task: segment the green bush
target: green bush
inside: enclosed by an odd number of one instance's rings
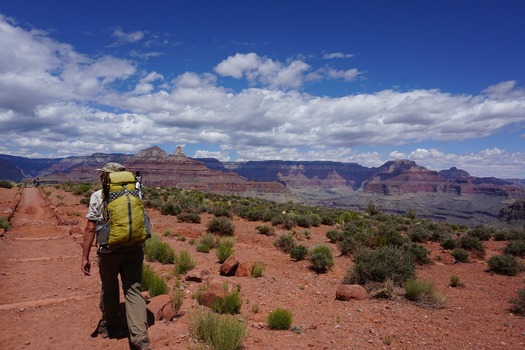
[[[197,224],[201,223],[201,216],[197,213],[189,213],[185,212],[177,215],[177,218],[178,222],[190,223],[194,223]]]
[[[429,251],[420,244],[412,242],[404,246],[407,252],[413,257],[416,264],[424,265],[425,264],[429,264],[433,263],[429,256]]]
[[[251,274],[254,277],[258,278],[263,276],[265,269],[265,264],[262,262],[255,262],[252,269]]]
[[[470,236],[464,236],[459,238],[457,242],[459,247],[473,252],[479,254],[483,255],[485,252],[485,250],[480,239],[478,237]]]
[[[192,257],[188,251],[181,251],[179,255],[176,258],[174,272],[174,274],[178,275],[179,274],[185,274],[196,266],[196,262]]]
[[[376,282],[384,282],[389,278],[397,285],[401,285],[407,280],[415,278],[416,272],[414,260],[410,254],[393,246],[384,246],[376,250],[363,249],[359,251],[355,258],[355,264],[348,271],[345,277],[344,282],[348,284],[353,284],[355,283],[364,284],[371,281]]]
[[[510,276],[514,276],[523,270],[523,265],[515,256],[511,255],[496,255],[489,258],[487,262],[489,267],[489,271],[493,272],[497,274],[505,275]]]
[[[11,223],[3,218],[4,217],[0,217],[0,228],[5,229],[3,230],[8,231],[11,227]]]
[[[517,256],[518,257],[525,257],[525,239],[521,239],[519,240],[513,240],[508,242],[504,249],[504,254]]]
[[[261,226],[257,226],[256,229],[259,234],[262,234],[268,236],[273,236],[275,233],[275,229],[273,226],[267,225],[259,225]]]
[[[209,251],[217,246],[217,241],[215,237],[211,234],[207,233],[209,234],[203,234],[199,239],[196,246],[196,250],[199,252],[205,253],[209,253]]]
[[[240,321],[235,317],[231,315],[220,315],[206,309],[200,309],[190,317],[190,328],[193,336],[209,345],[214,350],[231,350],[240,349],[242,344],[243,339],[246,333],[246,323]]]
[[[219,263],[224,263],[233,253],[234,252],[232,247],[225,245],[223,245],[219,244],[219,245],[217,248],[216,255],[218,259]]]
[[[184,292],[177,288],[173,290],[172,295],[172,305],[174,313],[177,315],[179,311],[182,306],[184,299]]]
[[[408,236],[412,242],[422,243],[427,241],[429,240],[431,236],[431,232],[429,232],[426,228],[421,226],[422,225],[420,225],[416,226],[410,227],[407,233]]]
[[[71,188],[71,191],[76,195],[83,195],[91,191],[91,185],[89,184],[84,183],[82,184],[73,185]]]
[[[469,252],[466,250],[462,248],[454,248],[451,253],[452,257],[457,261],[455,262],[468,263],[469,261]]]
[[[453,287],[458,287],[462,285],[461,281],[460,283],[460,278],[456,275],[451,275],[450,278],[450,286]]]
[[[10,189],[15,186],[14,185],[12,182],[6,180],[0,180],[0,188],[3,188]]]
[[[334,266],[333,256],[332,252],[329,246],[321,244],[311,250],[309,259],[312,265],[312,269],[317,272],[324,272]]]
[[[217,297],[213,302],[211,307],[214,312],[222,314],[238,314],[240,311],[243,302],[242,301],[240,293],[237,289],[234,291],[229,293],[224,297]]]
[[[515,313],[522,316],[525,316],[525,289],[522,289],[517,291],[517,293],[516,297],[514,297],[509,301],[511,305],[511,310]]]
[[[487,226],[480,225],[476,225],[468,230],[466,234],[467,236],[474,237],[478,238],[481,241],[487,241],[491,239],[493,237],[494,233],[494,229],[491,228]]]
[[[446,299],[445,296],[437,292],[434,284],[430,281],[426,281],[415,279],[410,279],[405,282],[405,297],[409,300],[417,302],[418,305],[422,306],[435,308],[439,308],[443,306]]]
[[[214,233],[225,236],[230,236],[234,235],[234,226],[233,224],[228,218],[224,217],[216,217],[214,218],[208,222],[207,226],[207,230],[212,233]]]
[[[287,235],[283,235],[278,238],[274,243],[275,246],[279,248],[284,252],[286,253],[290,253],[291,251],[295,246],[296,245],[292,235],[288,234]]]
[[[344,236],[343,233],[337,230],[330,230],[326,232],[326,236],[330,241],[332,243],[336,243],[342,240]]]
[[[268,316],[268,324],[270,329],[279,330],[289,330],[291,327],[293,318],[292,314],[288,309],[279,308],[270,312]]]
[[[144,251],[146,256],[147,261],[157,261],[164,264],[169,264],[174,263],[175,259],[175,252],[168,243],[163,242],[157,235],[152,235],[145,243]]]
[[[296,261],[304,260],[308,253],[308,248],[300,244],[295,246],[290,250],[290,257]]]
[[[170,215],[175,216],[181,213],[181,209],[180,206],[174,204],[174,203],[169,202],[163,204],[160,209],[162,215]]]
[[[457,241],[452,238],[449,237],[449,238],[444,239],[440,244],[443,249],[451,250],[457,247]]]
[[[147,264],[143,264],[142,273],[142,280],[141,289],[144,291],[148,290],[152,297],[159,295],[168,293],[168,287],[164,279],[158,276]]]

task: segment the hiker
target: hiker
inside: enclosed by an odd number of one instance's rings
[[[35,188],[39,186],[39,179],[38,177],[34,179],[33,183]]]
[[[105,237],[106,241],[102,243],[104,239],[102,227],[109,227],[108,224],[102,225],[108,217],[103,213],[112,207],[111,217],[117,217],[116,208],[111,204],[118,201],[109,195],[111,188],[107,184],[108,179],[118,176],[132,176],[133,181],[137,181],[133,174],[125,171],[125,167],[117,163],[109,162],[101,170],[101,179],[103,183],[103,189],[96,191],[91,195],[88,213],[86,216],[88,220],[84,233],[81,269],[84,274],[89,276],[91,272],[91,264],[89,256],[92,245],[96,234],[98,246],[97,250],[99,271],[102,284],[100,306],[102,313],[102,319],[99,323],[98,332],[104,338],[115,336],[117,329],[117,324],[119,304],[119,286],[118,275],[120,275],[125,298],[125,309],[131,349],[151,350],[148,331],[146,302],[140,291],[142,279],[142,267],[144,255],[143,250],[143,239],[139,238],[130,245],[111,244],[111,238]],[[131,194],[122,195],[122,200],[127,200],[131,197],[136,200]],[[130,188],[138,187],[137,182],[133,182]],[[110,192],[113,196],[123,193],[121,192]],[[144,230],[143,224],[140,230]],[[112,232],[108,230],[110,237]],[[124,215],[128,215],[127,211]]]

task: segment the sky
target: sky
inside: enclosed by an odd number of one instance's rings
[[[463,0],[393,1],[363,0],[167,1],[97,0],[83,1],[2,0],[0,10],[0,153],[33,158],[58,158],[98,153],[134,153],[155,145],[172,154],[179,145],[189,157],[218,159],[222,161],[274,160],[347,162],[373,168],[395,159],[409,159],[426,168],[437,171],[456,167],[478,177],[525,178],[525,2],[520,0]]]

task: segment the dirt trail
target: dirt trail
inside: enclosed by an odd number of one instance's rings
[[[79,270],[81,251],[80,244],[70,235],[68,226],[59,226],[51,210],[42,196],[40,188],[25,188],[17,209],[11,221],[12,229],[2,239],[0,246],[0,349],[128,349],[127,339],[113,340],[92,339],[91,335],[100,316],[97,308],[99,283],[95,263],[94,274],[90,277],[83,277]],[[91,255],[96,259],[96,254]]]

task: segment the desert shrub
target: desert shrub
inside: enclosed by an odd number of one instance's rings
[[[380,282],[390,279],[397,285],[401,285],[406,281],[415,277],[416,272],[414,260],[410,254],[395,247],[391,246],[384,246],[376,250],[360,250],[355,259],[355,264],[348,270],[343,283],[352,284],[356,283],[363,284],[371,281]]]
[[[511,255],[496,255],[489,258],[487,262],[489,267],[489,271],[498,274],[510,276],[514,276],[523,270],[523,265],[515,256]]]
[[[292,235],[288,234],[279,237],[274,243],[274,245],[286,253],[290,253],[291,249],[296,245]]]
[[[525,316],[525,289],[521,289],[517,291],[517,295],[514,297],[509,301],[511,305],[511,310],[515,313],[522,316]]]
[[[219,263],[224,263],[233,253],[234,252],[232,247],[225,245],[223,245],[219,244],[219,245],[217,248],[216,255],[218,259]]]
[[[174,313],[177,315],[183,303],[184,299],[184,292],[177,288],[172,292],[172,305]]]
[[[409,219],[413,219],[412,220],[417,218],[417,214],[415,210],[412,208],[408,208],[405,213],[404,216]]]
[[[0,188],[3,188],[10,189],[15,186],[14,185],[12,182],[6,180],[0,180]]]
[[[84,183],[82,184],[73,185],[71,188],[71,192],[76,195],[83,195],[86,193],[91,191],[91,185],[89,184]]]
[[[211,234],[207,233],[200,236],[196,246],[196,250],[199,252],[205,253],[209,253],[209,251],[217,246],[217,241],[215,237]]]
[[[450,281],[449,285],[452,287],[458,287],[462,285],[461,281],[460,283],[460,278],[456,275],[451,275],[450,277]]]
[[[227,218],[223,217],[216,217],[214,218],[208,222],[207,226],[207,230],[212,233],[214,233],[225,236],[230,236],[234,235],[234,226],[232,222]]]
[[[175,263],[174,274],[178,275],[179,274],[184,274],[191,270],[196,266],[196,262],[192,257],[188,251],[181,251],[177,257],[176,255]]]
[[[290,255],[293,260],[298,261],[305,259],[305,258],[308,253],[308,248],[303,245],[300,244],[295,246],[290,250]]]
[[[11,223],[2,217],[0,217],[0,228],[5,229],[3,230],[8,231],[11,227]]]
[[[277,308],[269,313],[268,318],[268,324],[270,329],[281,330],[287,330],[291,328],[293,317],[292,313],[288,310],[283,308]]]
[[[349,234],[345,231],[344,235],[341,241],[338,242],[337,245],[342,255],[348,255],[354,253],[360,249],[364,248],[367,244],[368,239],[366,234],[362,233]]]
[[[260,234],[262,234],[268,236],[273,236],[275,233],[275,227],[268,225],[260,225],[256,227],[257,232]]]
[[[420,243],[425,242],[429,240],[431,236],[431,234],[426,228],[419,225],[417,226],[410,227],[407,233],[408,236],[412,242],[416,242]]]
[[[412,242],[404,246],[405,250],[411,255],[416,263],[421,265],[433,263],[429,256],[429,251],[420,244]]]
[[[444,239],[440,244],[443,249],[451,250],[452,249],[456,248],[457,242],[455,239],[449,237],[449,238]]]
[[[395,226],[388,226],[374,233],[372,240],[372,245],[379,247],[389,245],[397,247],[401,247],[409,241],[406,237],[403,236]]]
[[[331,268],[334,264],[332,251],[328,245],[320,244],[315,247],[311,250],[309,260],[312,265],[311,266],[312,269],[317,272],[325,272],[326,270]]]
[[[175,252],[168,243],[163,242],[157,235],[154,235],[145,242],[144,251],[147,261],[157,261],[164,264],[169,264],[174,263],[175,259]]]
[[[410,279],[405,282],[405,296],[408,300],[415,301],[418,305],[426,307],[439,308],[443,306],[446,299],[444,295],[437,292],[434,283],[430,281],[426,281],[415,279]]]
[[[212,304],[212,310],[217,313],[222,314],[238,314],[243,303],[241,297],[239,290],[236,290],[229,293],[224,297],[219,297],[215,298]]]
[[[466,250],[462,248],[454,248],[451,253],[452,257],[454,257],[454,258],[456,262],[467,263],[469,262],[469,252]]]
[[[142,280],[141,289],[144,291],[148,290],[152,297],[159,295],[168,293],[168,287],[164,279],[158,276],[147,264],[143,264],[142,273]]]
[[[332,243],[336,243],[342,240],[343,238],[343,233],[337,230],[330,230],[326,232],[326,236],[330,241]]]
[[[201,216],[197,213],[191,213],[185,212],[177,215],[177,218],[178,222],[190,223],[194,223],[197,224],[201,223]]]
[[[371,201],[369,201],[366,210],[365,208],[365,212],[369,214],[371,216],[373,216],[381,213],[381,206]]]
[[[216,217],[223,217],[232,218],[233,216],[233,214],[231,210],[225,207],[221,206],[217,206],[213,208],[212,207],[211,214],[212,214]]]
[[[468,250],[472,251],[479,254],[484,254],[485,250],[479,238],[472,236],[461,236],[457,241],[459,247]]]
[[[525,228],[520,228],[522,229],[517,228],[514,228],[510,229],[502,230],[504,238],[503,240],[525,240]]]
[[[175,203],[169,202],[168,203],[164,203],[160,208],[160,210],[162,215],[170,215],[175,216],[181,213],[181,209],[180,206],[173,204]]]
[[[296,222],[297,226],[305,228],[307,228],[311,227],[313,223],[312,218],[308,215],[298,215],[296,219]]]
[[[255,262],[252,269],[251,274],[254,277],[258,278],[263,276],[265,269],[265,264],[262,262]]]
[[[466,234],[467,236],[474,237],[478,238],[481,241],[487,241],[492,238],[494,231],[495,230],[487,226],[481,225],[476,225],[468,230]]]
[[[235,317],[231,315],[220,315],[204,308],[199,310],[190,317],[190,328],[193,336],[209,345],[214,350],[229,350],[240,349],[242,344],[243,339],[246,333],[246,323],[240,321]]]
[[[525,242],[524,238],[519,240],[513,240],[508,242],[504,249],[504,254],[517,256],[518,257],[525,257]]]

